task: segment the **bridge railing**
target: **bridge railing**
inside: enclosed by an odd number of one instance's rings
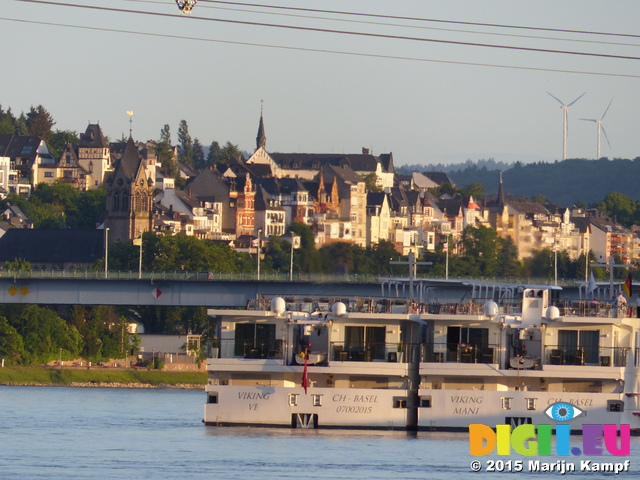
[[[149,280],[157,279],[191,281],[234,281],[287,282],[332,283],[371,283],[378,284],[382,281],[408,280],[401,276],[391,277],[384,275],[358,274],[349,274],[341,275],[317,273],[295,273],[291,279],[290,273],[261,273],[259,277],[256,272],[216,272],[170,271],[123,271],[111,270],[105,275],[104,270],[73,270],[0,270],[0,278],[6,278],[21,279],[25,278],[44,279],[84,279],[107,280],[134,280],[138,279]],[[519,277],[507,278],[485,277],[450,277],[449,280],[458,280],[523,284],[551,284],[553,280],[537,278]],[[583,281],[572,279],[558,280],[559,286],[572,287],[583,285]],[[445,277],[434,275],[417,275],[414,280],[437,280]]]

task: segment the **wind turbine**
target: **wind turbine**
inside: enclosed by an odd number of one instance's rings
[[[560,103],[563,110],[564,117],[563,130],[563,160],[566,160],[566,146],[568,130],[568,109],[580,99],[587,92],[585,92],[570,103],[566,104],[559,99],[553,95],[551,93],[547,92],[550,96]]]
[[[608,144],[611,149],[611,145],[603,125],[603,120],[612,102],[612,98],[609,104],[603,114],[600,120],[592,119],[587,119],[583,118],[580,120],[589,121],[596,123],[597,129],[597,155],[596,159],[600,159],[601,147],[601,129],[604,134]]]

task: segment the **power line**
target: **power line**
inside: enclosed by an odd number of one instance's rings
[[[560,50],[513,46],[509,45],[486,44],[473,42],[466,42],[425,38],[351,31],[320,28],[306,27],[295,25],[274,24],[261,22],[250,22],[246,21],[193,16],[183,17],[178,18],[254,26],[269,27],[312,32],[336,34],[389,39],[467,46],[542,53],[549,53],[626,60],[640,60],[640,57]],[[175,15],[155,12],[86,5],[82,5],[41,0],[14,0],[20,2],[79,8],[85,9],[157,16],[162,17],[178,17]]]
[[[615,36],[633,38],[640,38],[640,35],[582,30],[563,29],[517,25],[497,24],[446,20],[427,18],[364,13],[330,10],[280,6],[260,4],[233,2],[212,0],[199,0],[206,3],[228,4],[232,5],[258,7],[273,9],[304,11],[318,13],[326,13],[342,15],[359,16],[400,20],[407,20],[423,22],[443,23],[464,25],[490,27],[510,29],[516,29],[545,31],[563,33],[570,33],[590,35]]]
[[[324,20],[370,25],[407,28],[430,30],[444,32],[471,34],[515,38],[520,38],[538,40],[557,41],[606,45],[636,47],[640,47],[640,44],[570,38],[516,34],[510,33],[486,32],[475,30],[465,30],[449,28],[442,28],[419,25],[412,25],[395,23],[368,21],[329,17],[323,17],[273,12],[265,12],[261,10],[249,10],[241,8],[234,8],[215,6],[203,5],[199,8],[204,8],[228,11],[248,13],[255,13],[307,19]],[[165,4],[162,2],[151,0],[125,0],[128,1],[142,3]],[[246,4],[238,4],[230,2],[216,2],[212,1],[209,3],[219,3],[244,6],[244,5],[262,7],[262,5]],[[264,8],[280,8],[278,7],[265,5]],[[441,21],[445,24],[449,21]]]
[[[399,56],[353,52],[336,50],[320,49],[267,44],[251,42],[242,42],[187,36],[154,33],[79,25],[0,17],[0,20],[32,24],[99,31],[130,34],[142,36],[198,41],[246,46],[269,48],[320,53],[324,53],[374,58],[420,62],[495,68],[560,73],[629,78],[640,78],[640,75],[600,72],[570,70],[532,67],[472,62],[467,62]]]

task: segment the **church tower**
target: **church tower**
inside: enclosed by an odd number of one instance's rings
[[[261,114],[260,118],[258,131],[256,139],[256,151],[261,148],[264,149],[266,148],[266,137],[263,118],[262,109],[261,107]]]
[[[107,180],[105,228],[109,228],[109,243],[111,244],[117,241],[128,242],[140,237],[144,232],[152,230],[153,181],[150,177],[145,162],[142,158],[132,138],[130,137],[122,156],[116,164],[114,174]]]

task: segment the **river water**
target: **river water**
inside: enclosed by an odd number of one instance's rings
[[[203,391],[44,387],[18,387],[0,386],[0,479],[7,479],[215,479],[346,479],[350,480],[405,479],[477,479],[514,478],[513,474],[486,471],[487,461],[498,457],[472,457],[469,453],[468,433],[421,432],[416,434],[401,432],[271,429],[240,427],[205,427],[201,422],[205,397]],[[593,461],[619,462],[630,459],[631,469],[618,475],[637,479],[640,474],[640,439],[632,436],[630,457],[590,457]],[[572,478],[611,478],[612,474],[597,472],[572,473]],[[471,472],[470,462],[479,459],[484,469],[478,473]],[[556,478],[563,475],[552,473],[536,473],[536,478]],[[515,455],[501,460],[524,460],[526,473],[528,458]],[[539,457],[546,462],[554,462],[561,457]],[[564,457],[567,462],[579,464],[580,459]]]

